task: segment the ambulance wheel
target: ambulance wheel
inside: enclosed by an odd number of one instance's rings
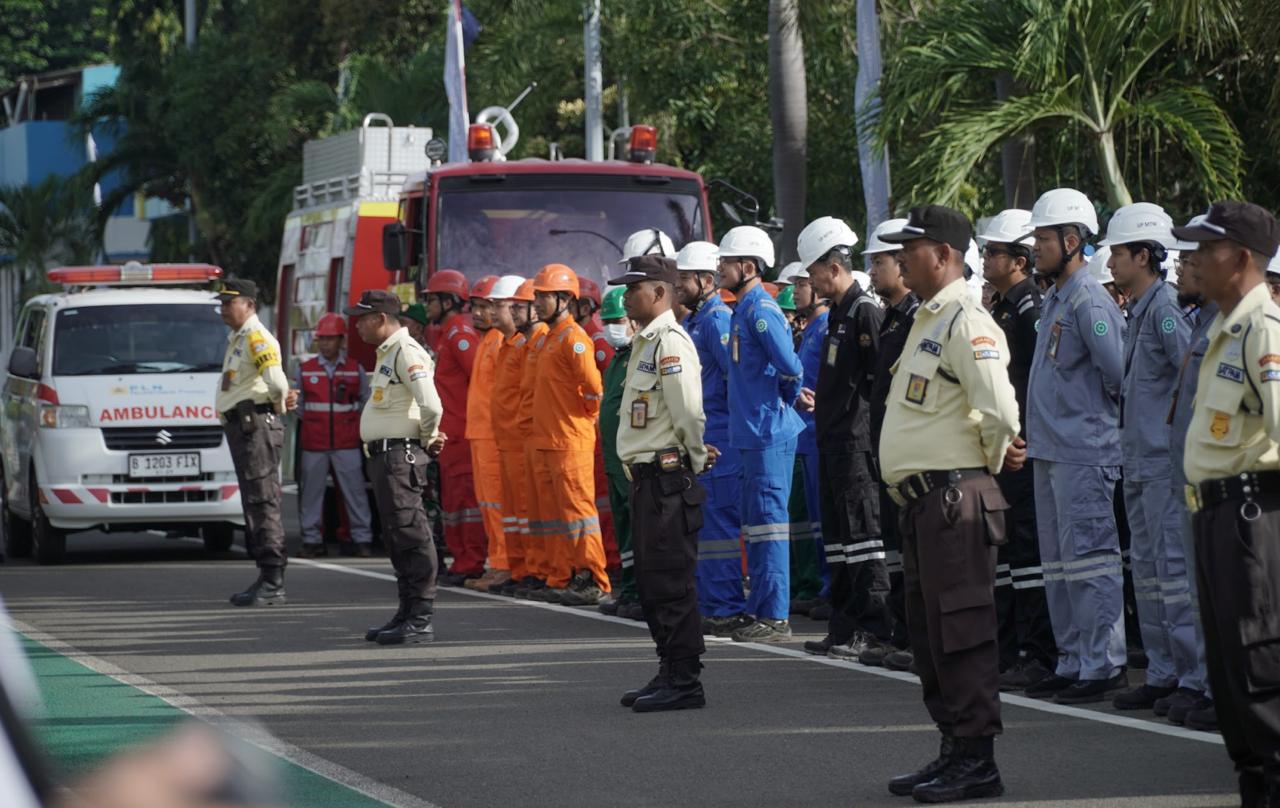
[[[0,519],[3,523],[5,555],[12,558],[30,557],[32,550],[32,535],[31,524],[14,514],[9,506],[6,487],[2,477],[0,477],[0,499],[4,500],[0,506]]]
[[[31,489],[31,535],[35,558],[42,565],[59,565],[66,557],[66,533],[50,523],[40,504],[36,485],[33,478]]]
[[[225,553],[231,549],[234,541],[234,526],[230,523],[208,523],[201,527],[201,536],[205,550],[210,553]]]

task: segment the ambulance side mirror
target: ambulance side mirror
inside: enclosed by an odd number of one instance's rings
[[[35,349],[20,346],[13,349],[8,362],[8,374],[21,378],[32,379],[38,378],[38,363]]]
[[[408,232],[403,223],[393,222],[384,225],[382,235],[382,254],[384,268],[389,271],[396,271],[405,269],[408,264]]]

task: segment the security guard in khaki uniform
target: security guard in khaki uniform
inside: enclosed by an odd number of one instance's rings
[[[438,455],[446,438],[438,429],[444,411],[433,382],[434,364],[429,354],[399,322],[400,301],[386,290],[366,290],[356,304],[344,310],[348,316],[355,317],[358,334],[367,343],[377,345],[375,370],[370,379],[370,396],[361,414],[360,433],[366,457],[366,470],[383,524],[382,535],[396,573],[399,602],[397,613],[383,626],[370,629],[364,637],[383,646],[433,641],[432,617],[437,575],[437,556],[422,497],[427,478],[428,457]]]
[[[609,285],[627,285],[623,307],[637,326],[622,395],[616,449],[629,478],[636,585],[643,614],[657,645],[660,672],[646,686],[626,693],[620,702],[639,713],[702,707],[706,703],[699,676],[704,648],[695,582],[698,533],[703,521],[701,507],[707,495],[696,475],[710,468],[718,451],[703,444],[705,417],[702,405],[701,368],[695,344],[671,313],[679,277],[673,258],[645,255],[629,259],[627,273],[609,281]]]
[[[992,474],[1021,466],[1024,459],[1015,392],[1007,373],[1009,352],[1004,333],[970,293],[964,279],[964,255],[973,231],[961,213],[939,205],[914,208],[899,232],[882,234],[882,241],[902,244],[903,281],[922,299],[890,386],[880,448],[882,475],[890,496],[899,506],[909,632],[926,706],[943,735],[940,757],[916,772],[892,779],[890,793],[913,796],[924,803],[997,796],[1004,790],[993,756],[994,735],[1001,731],[998,679],[997,626],[993,595],[996,547],[1004,542],[1004,512],[1009,508]]]
[[[279,466],[285,429],[279,415],[296,405],[296,395],[290,394],[287,378],[282,368],[279,343],[257,318],[257,284],[247,280],[226,280],[219,294],[222,319],[230,329],[216,404],[236,470],[245,518],[246,545],[259,570],[259,578],[247,589],[230,597],[234,606],[280,605],[286,602],[283,578],[287,559],[281,513],[282,492],[279,477]]]
[[[1280,244],[1280,231],[1272,214],[1253,204],[1229,201],[1214,203],[1206,214],[1194,217],[1187,226],[1172,228],[1175,239],[1198,242],[1193,271],[1205,297],[1220,306],[1207,332],[1208,346],[1199,372],[1193,414],[1186,438],[1184,463],[1195,538],[1195,564],[1208,672],[1223,740],[1238,772],[1243,806],[1280,805],[1280,613],[1274,609],[1280,598],[1280,308],[1271,299],[1264,277],[1268,261]]]

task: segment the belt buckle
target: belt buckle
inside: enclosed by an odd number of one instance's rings
[[[1200,496],[1197,486],[1190,484],[1184,484],[1184,497],[1189,511],[1193,513],[1200,511],[1203,507],[1203,502]]]

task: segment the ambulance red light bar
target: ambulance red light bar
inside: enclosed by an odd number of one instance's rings
[[[492,125],[485,123],[478,123],[469,125],[467,141],[469,157],[473,161],[491,161],[495,151],[495,134]]]
[[[657,128],[651,125],[637,124],[632,127],[629,144],[629,158],[631,162],[650,164],[655,160],[657,145]]]
[[[124,265],[82,266],[63,267],[51,270],[46,275],[51,282],[67,285],[146,285],[202,283],[218,279],[223,273],[219,267],[207,264],[141,264],[137,262],[130,262]]]

